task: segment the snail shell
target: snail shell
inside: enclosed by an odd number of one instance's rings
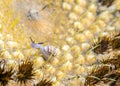
[[[43,54],[44,60],[52,59],[50,58],[53,57],[57,55],[58,53],[58,49],[53,46],[47,45],[48,46],[43,46],[42,43],[38,44],[39,43],[35,43],[31,38],[32,44],[31,45],[33,48],[40,49],[41,53]]]
[[[53,57],[57,55],[58,51],[59,50],[54,47],[55,46],[51,46],[47,45],[49,46],[43,46],[45,47],[41,48],[40,49],[43,55],[45,60],[46,60],[50,57],[52,56]]]
[[[27,16],[29,20],[34,20],[38,21],[40,18],[39,10],[33,8],[29,10]]]

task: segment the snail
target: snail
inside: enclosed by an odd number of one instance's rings
[[[45,5],[41,10],[35,9],[37,8],[32,8],[28,10],[27,16],[29,20],[39,21],[41,16],[40,13],[42,11],[49,6],[47,5],[49,4]]]
[[[55,57],[58,53],[58,49],[56,47],[49,45],[45,46],[41,45],[43,44],[43,42],[39,43],[35,43],[30,36],[31,43],[32,41],[31,45],[33,48],[40,49],[41,52],[43,56],[44,60],[50,60],[52,58],[50,57]]]

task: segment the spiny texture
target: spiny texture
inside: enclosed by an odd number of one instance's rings
[[[112,4],[114,0],[98,0],[101,4],[107,6],[108,8],[111,4],[112,6]]]
[[[5,62],[4,64],[1,60],[0,62],[0,85],[4,86],[8,86],[7,85],[10,80],[13,80],[12,75],[13,77],[14,72],[12,68],[6,70],[5,67]]]
[[[16,74],[18,82],[20,82],[21,84],[25,83],[24,84],[28,83],[26,82],[35,78],[32,77],[36,74],[34,73],[33,72],[34,67],[33,69],[33,63],[29,61],[25,60],[27,61],[25,61],[21,64],[19,66],[17,76]]]
[[[104,66],[99,68],[93,69],[93,70],[86,78],[85,86],[90,85],[90,86],[95,84],[99,82],[103,77],[104,75],[108,73],[110,68],[108,66]]]
[[[52,86],[53,82],[49,80],[45,79],[42,79],[42,80],[38,82],[35,86]]]
[[[113,50],[120,49],[120,31],[119,33],[110,37],[105,36],[103,37],[99,37],[97,43],[96,41],[93,45],[93,51],[97,54],[102,54],[106,51],[111,47]]]
[[[105,64],[114,65],[116,69],[120,67],[120,55],[116,56],[113,57],[113,58],[101,61],[101,63]]]
[[[109,42],[110,42],[109,38],[105,37],[101,37],[103,38],[98,38],[98,41],[92,45],[94,46],[92,47],[96,47],[92,49],[94,50],[93,51],[97,54],[103,54],[106,50],[107,52],[107,50],[109,47]]]
[[[113,50],[118,49],[120,49],[120,31],[118,34],[114,36],[111,42],[111,45]]]
[[[120,75],[120,55],[116,55],[116,56],[110,59],[107,59],[103,61],[101,61],[102,65],[102,66],[97,68],[87,76],[85,84],[85,86],[90,85],[90,86],[94,85],[97,86],[99,83],[99,85],[103,85],[104,83],[104,85],[113,86],[119,86],[120,84],[119,82],[120,78],[119,79]]]
[[[119,81],[120,77],[119,79],[120,75],[120,69],[114,70],[110,70],[110,68],[106,67],[107,68],[103,67],[101,67],[96,70],[98,71],[93,72],[89,75],[88,75],[86,79],[85,86],[89,86],[87,85],[91,86],[95,86],[93,85],[97,86],[99,84],[102,86],[102,82],[103,83],[109,86],[120,86],[116,84],[119,84]]]
[[[103,44],[105,45],[101,47],[101,48],[105,49],[104,48],[104,46],[111,46],[110,47],[112,51],[110,51],[108,52],[109,56],[107,58],[107,56],[103,54],[104,56],[104,58],[101,62],[102,66],[100,66],[97,68],[93,69],[93,70],[86,78],[85,86],[89,85],[91,86],[95,86],[93,85],[97,86],[101,85],[100,86],[108,85],[106,86],[119,86],[120,84],[119,82],[120,78],[119,79],[120,75],[120,60],[119,45],[119,40],[120,42],[119,38],[120,34],[119,32],[116,36],[116,34],[111,36],[111,37],[108,38],[110,39],[106,44],[108,45]],[[103,41],[106,41],[104,38]],[[116,52],[118,51],[118,53]],[[117,48],[117,51],[116,50]]]

